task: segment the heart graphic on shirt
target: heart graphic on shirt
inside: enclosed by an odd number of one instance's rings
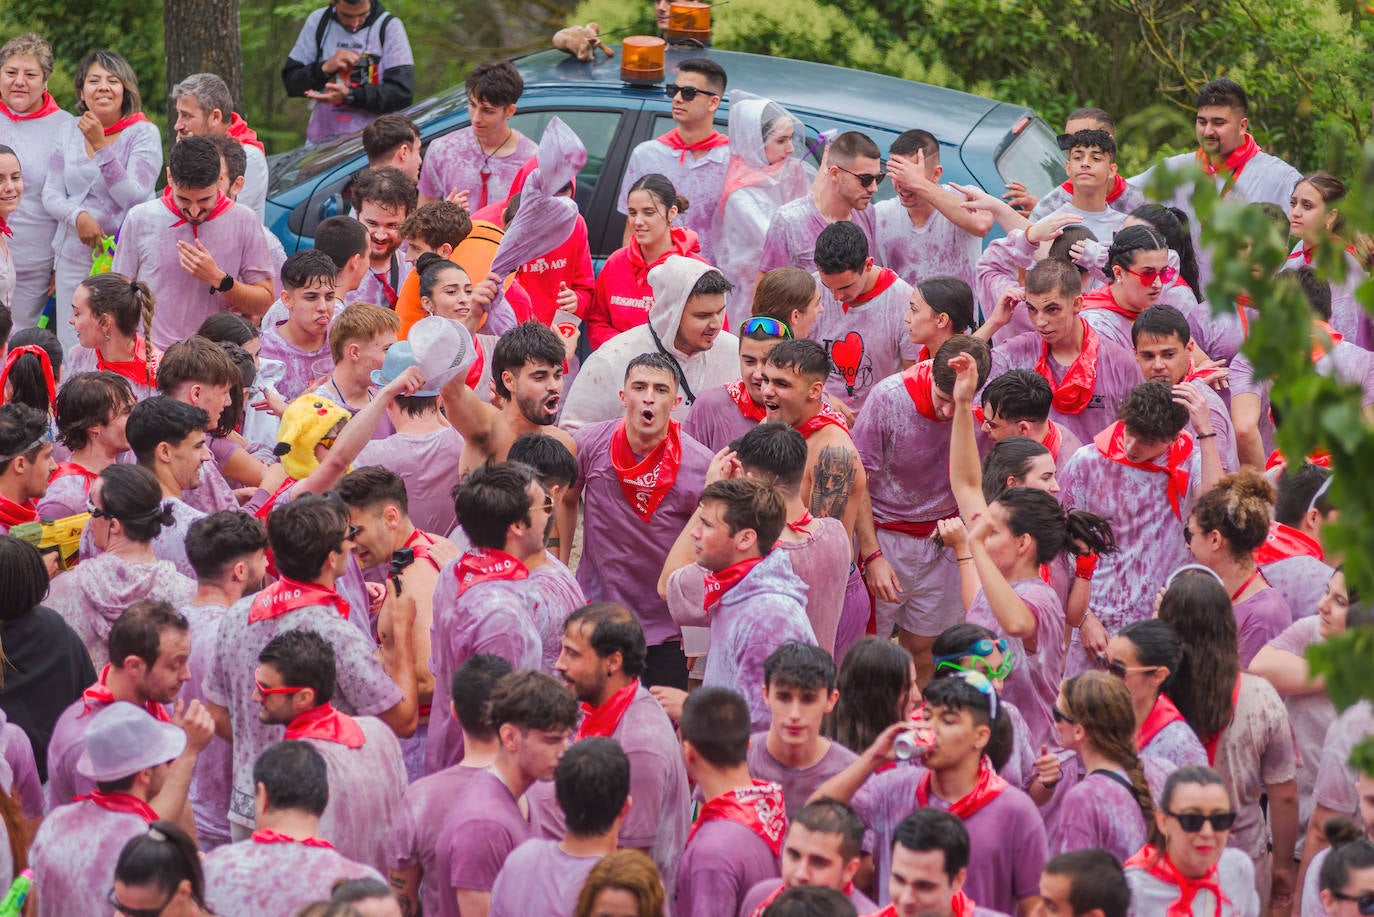
[[[831,341],[830,356],[834,370],[843,377],[849,395],[853,395],[856,382],[864,354],[864,344],[862,336],[856,331],[850,331],[842,340]]]

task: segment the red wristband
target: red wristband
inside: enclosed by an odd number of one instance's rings
[[[1087,580],[1092,580],[1098,560],[1098,555],[1094,554],[1085,554],[1077,556],[1075,574],[1076,578]]]
[[[862,559],[861,566],[866,567],[875,559],[884,556],[881,547]]]

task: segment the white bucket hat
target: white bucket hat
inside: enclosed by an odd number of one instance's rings
[[[456,376],[467,371],[476,360],[477,352],[472,336],[461,323],[438,316],[431,316],[414,323],[407,336],[412,356],[424,379],[426,390],[438,390]]]
[[[77,773],[98,783],[121,780],[142,771],[173,760],[181,754],[187,743],[185,732],[178,726],[156,720],[147,710],[126,701],[118,701],[96,713],[84,734],[85,747],[76,764]]]

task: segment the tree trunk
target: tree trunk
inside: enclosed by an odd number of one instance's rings
[[[239,0],[164,0],[164,20],[167,96],[170,101],[171,90],[179,81],[194,73],[211,72],[220,76],[227,85],[238,111],[244,109],[243,88],[243,66],[240,36]]]

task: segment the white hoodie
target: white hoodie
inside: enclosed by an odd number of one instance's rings
[[[624,409],[619,398],[627,365],[638,355],[661,350],[677,362],[694,396],[739,378],[738,337],[722,330],[715,338],[709,350],[688,355],[675,347],[679,327],[690,292],[702,275],[716,269],[703,261],[672,255],[650,271],[648,277],[654,296],[648,323],[620,333],[601,346],[582,364],[562,410],[559,426],[571,432],[583,426],[624,416]],[[681,404],[671,413],[675,420],[685,420],[689,406],[687,392],[680,387]]]

